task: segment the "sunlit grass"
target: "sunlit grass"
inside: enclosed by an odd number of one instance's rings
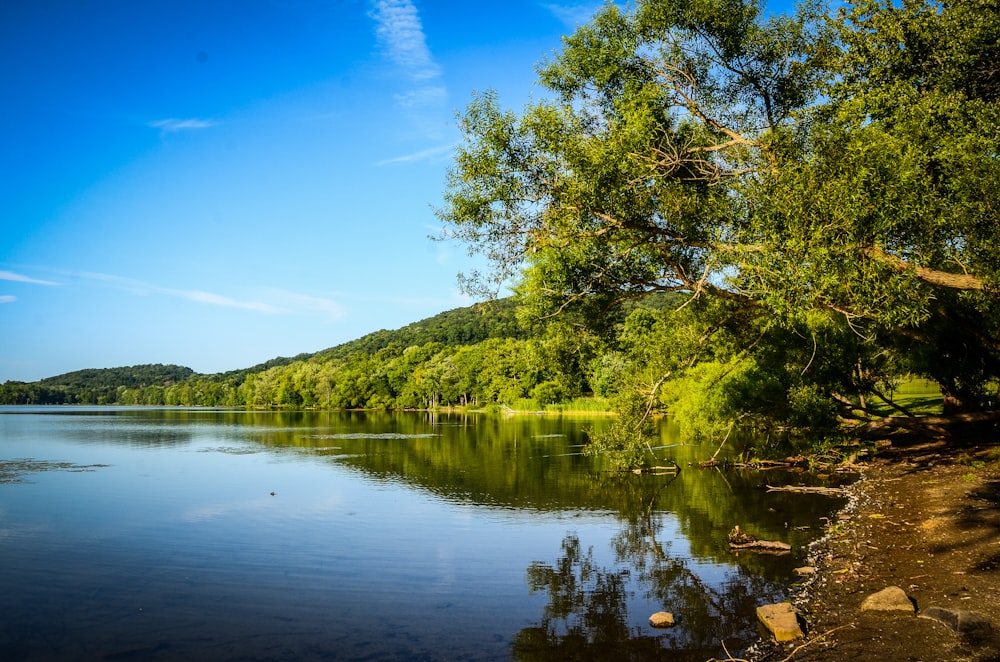
[[[579,397],[570,401],[557,404],[540,405],[536,400],[529,398],[523,398],[518,400],[510,406],[510,410],[519,413],[612,413],[611,403],[607,399],[596,397]]]
[[[896,403],[914,415],[940,415],[943,410],[943,399],[938,385],[930,380],[918,377],[911,377],[902,381],[896,389],[886,395]],[[897,415],[901,413],[879,398],[874,398],[870,404],[873,410],[885,415]]]
[[[578,397],[569,402],[556,405],[549,405],[545,407],[546,411],[572,412],[595,413],[607,413],[612,411],[612,407],[609,401],[605,398],[593,397]]]

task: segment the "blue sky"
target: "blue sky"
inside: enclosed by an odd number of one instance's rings
[[[242,368],[279,356],[317,351],[383,328],[392,329],[470,302],[458,292],[457,273],[474,268],[462,245],[429,240],[439,229],[432,209],[440,203],[452,148],[459,139],[454,118],[476,91],[496,88],[504,105],[517,109],[542,92],[535,85],[535,65],[560,48],[560,37],[591,17],[600,0],[35,0],[0,3],[0,120],[6,128],[0,163],[0,378],[30,381],[78,369],[173,362],[206,374]]]
[[[0,166],[0,380],[31,380],[77,369],[171,362],[209,373],[247,367],[270,358],[320,350],[382,328],[394,328],[470,302],[458,292],[456,274],[472,266],[462,245],[431,241],[451,148],[459,138],[454,119],[476,90],[497,89],[504,103],[519,109],[534,91],[534,65],[559,47],[559,38],[592,14],[597,2],[445,2],[430,0],[36,0],[0,3],[4,141]]]

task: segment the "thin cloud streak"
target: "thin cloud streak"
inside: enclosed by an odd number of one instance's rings
[[[413,153],[385,159],[377,162],[374,165],[378,167],[401,164],[429,161],[434,162],[447,160],[450,156],[454,149],[454,145],[451,144],[429,148]]]
[[[394,94],[394,105],[410,122],[423,139],[438,141],[442,138],[442,113],[447,108],[448,90],[441,82],[442,70],[429,49],[421,18],[413,0],[372,0],[369,16],[375,23],[376,39],[384,57],[396,66],[398,75],[408,82],[408,88]]]
[[[336,302],[328,299],[303,295],[296,295],[292,294],[291,298],[302,305],[305,309],[322,313],[332,319],[337,319],[343,317],[345,312],[342,306]]]
[[[374,3],[373,11],[369,13],[376,23],[376,36],[389,58],[414,80],[425,80],[438,77],[441,73],[440,67],[434,60],[427,46],[420,15],[411,0],[379,0]]]
[[[540,5],[547,10],[568,28],[575,29],[591,21],[595,14],[603,5],[599,2],[591,2],[586,0],[582,2],[544,3]]]
[[[214,127],[218,123],[213,121],[193,118],[189,119],[184,119],[168,118],[147,123],[149,127],[159,129],[165,132],[176,132],[190,130],[199,130]]]
[[[179,297],[197,303],[223,307],[227,307],[254,311],[269,314],[280,314],[287,311],[265,303],[254,301],[240,301],[226,296],[199,290],[178,290],[163,288],[159,288],[155,291],[164,294]]]
[[[59,286],[60,283],[45,280],[37,279],[10,271],[0,271],[0,280],[47,286]]]
[[[12,295],[2,295],[0,298],[0,304],[11,303],[16,302],[16,297]]]
[[[359,302],[384,304],[407,307],[427,307],[431,306],[438,307],[445,306],[458,307],[472,304],[472,299],[457,290],[452,290],[450,298],[434,297],[404,297],[359,295],[351,292],[336,292],[337,296],[342,299]]]
[[[326,298],[300,294],[272,288],[269,292],[274,298],[291,311],[318,313],[332,320],[340,319],[346,314],[342,305],[336,301]]]
[[[245,310],[271,315],[305,315],[318,313],[330,319],[341,319],[345,314],[343,307],[334,300],[291,292],[275,288],[265,288],[264,293],[271,302],[256,300],[242,300],[209,291],[194,289],[184,289],[164,287],[137,280],[102,273],[84,272],[79,277],[89,280],[103,282],[140,296],[156,294],[178,298],[200,304]]]
[[[113,275],[91,272],[82,272],[78,275],[84,279],[103,282],[138,295],[158,294],[180,298],[197,303],[248,310],[270,314],[278,314],[286,311],[282,309],[265,303],[254,301],[240,301],[227,296],[200,290],[188,290],[163,287],[137,280]]]
[[[440,104],[448,99],[448,94],[447,89],[442,86],[426,86],[406,92],[394,95],[397,107],[406,109],[426,106],[434,104]]]

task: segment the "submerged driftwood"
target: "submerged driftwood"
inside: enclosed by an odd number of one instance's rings
[[[635,468],[631,471],[636,474],[651,474],[655,475],[668,474],[676,474],[680,472],[680,466],[675,463],[671,466],[656,466]]]
[[[786,543],[778,541],[768,541],[760,540],[742,530],[738,524],[730,533],[728,537],[729,544],[731,549],[736,550],[757,551],[771,553],[786,553],[791,551],[791,546]]]
[[[846,495],[845,489],[841,488],[817,486],[775,486],[767,485],[767,492],[785,492],[804,493],[819,494],[834,497],[841,497]]]
[[[724,468],[746,468],[760,470],[785,468],[794,467],[803,467],[808,465],[808,461],[804,456],[787,457],[783,460],[754,460],[749,462],[725,460],[718,460],[714,457],[706,461],[702,461],[698,463],[700,467],[705,468],[721,467]]]

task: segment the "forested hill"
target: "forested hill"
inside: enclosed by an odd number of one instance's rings
[[[135,366],[98,369],[85,369],[43,379],[36,383],[47,388],[63,387],[69,389],[101,389],[122,386],[133,388],[155,385],[168,386],[182,381],[194,375],[194,371],[190,368],[174,365],[149,364]]]
[[[290,358],[278,357],[249,368],[222,373],[220,377],[227,379],[241,379],[252,373],[257,373],[296,362],[313,360],[324,361],[342,359],[357,353],[372,354],[392,346],[403,347],[418,346],[433,342],[450,346],[471,345],[492,338],[523,338],[527,335],[516,320],[516,303],[511,297],[494,301],[449,310],[394,330],[382,329],[353,340],[311,354],[303,353]]]
[[[471,345],[493,338],[527,338],[527,332],[518,324],[515,313],[517,305],[512,297],[450,310],[408,325],[393,331],[381,330],[352,341],[318,352],[313,356],[329,359],[344,358],[355,352],[373,354],[392,345],[399,345],[404,347],[419,346],[434,342],[452,346]]]
[[[184,385],[223,385],[228,389],[239,388],[250,376],[272,373],[291,366],[333,364],[346,361],[349,357],[372,356],[379,352],[401,355],[404,349],[432,344],[453,348],[478,344],[492,338],[524,339],[528,334],[519,326],[515,315],[516,305],[512,298],[495,301],[446,311],[395,330],[380,330],[351,341],[312,354],[304,353],[291,357],[277,357],[251,367],[218,374],[200,374],[185,366],[153,364],[108,368],[89,368],[42,379],[31,383],[9,381],[0,385],[0,404],[65,404],[70,403],[115,404],[134,404],[135,394],[142,393],[141,404],[246,404],[238,397],[227,397],[223,403],[209,397],[196,402],[166,396],[184,391]]]

